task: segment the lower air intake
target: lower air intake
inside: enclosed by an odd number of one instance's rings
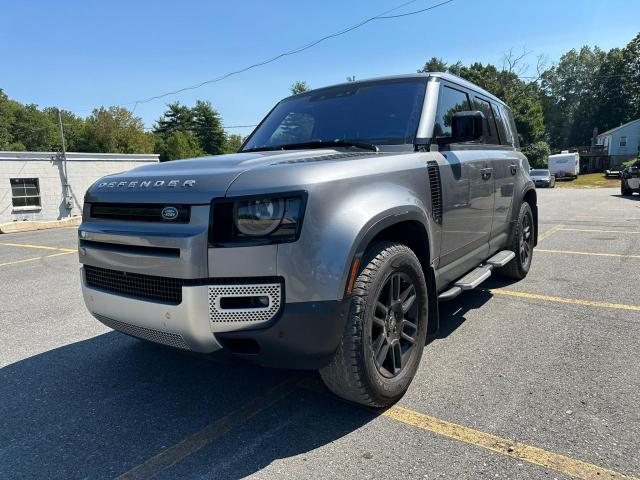
[[[191,350],[181,335],[172,333],[164,332],[134,325],[116,320],[100,315],[95,316],[105,325],[113,329],[134,337],[175,348]]]
[[[268,284],[209,285],[208,289],[209,309],[210,320],[213,324],[226,323],[236,323],[241,325],[266,323],[276,316],[282,306],[282,285],[278,282]],[[243,308],[233,308],[243,304],[247,306]]]

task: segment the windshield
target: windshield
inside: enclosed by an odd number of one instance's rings
[[[537,169],[538,170],[533,170],[530,172],[530,176],[548,176],[549,174],[549,170],[545,170]]]
[[[403,144],[412,144],[416,133],[425,93],[425,81],[421,79],[405,79],[384,82],[348,84],[287,98],[278,104],[251,136],[243,150],[310,142],[357,141],[380,145]]]

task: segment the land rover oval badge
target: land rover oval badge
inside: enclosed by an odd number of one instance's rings
[[[178,217],[178,209],[175,207],[170,206],[168,207],[164,207],[161,212],[161,216],[163,220],[170,221],[176,220]]]

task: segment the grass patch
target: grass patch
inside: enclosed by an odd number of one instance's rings
[[[562,180],[558,179],[556,182],[556,188],[579,188],[583,189],[598,188],[620,188],[620,179],[616,177],[614,178],[608,178],[602,173],[593,173],[589,174],[580,174],[576,180]]]

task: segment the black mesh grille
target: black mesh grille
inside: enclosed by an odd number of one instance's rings
[[[84,266],[86,282],[89,286],[106,291],[132,297],[175,305],[181,303],[182,299],[182,287],[188,280],[165,277],[154,276],[124,272],[89,266]]]
[[[139,299],[174,305],[182,303],[182,286],[238,284],[284,283],[281,277],[227,278],[225,277],[213,278],[185,279],[155,276],[125,272],[84,265],[85,278],[88,286],[108,292],[127,296]]]
[[[438,164],[435,162],[428,162],[428,174],[431,194],[432,206],[432,217],[437,224],[442,224],[442,194],[440,174]]]
[[[93,203],[91,206],[91,217],[93,218],[125,221],[146,222],[188,223],[190,218],[190,207],[186,205],[148,204],[130,204],[108,203]],[[170,209],[175,216],[171,217],[163,216],[163,210]]]

